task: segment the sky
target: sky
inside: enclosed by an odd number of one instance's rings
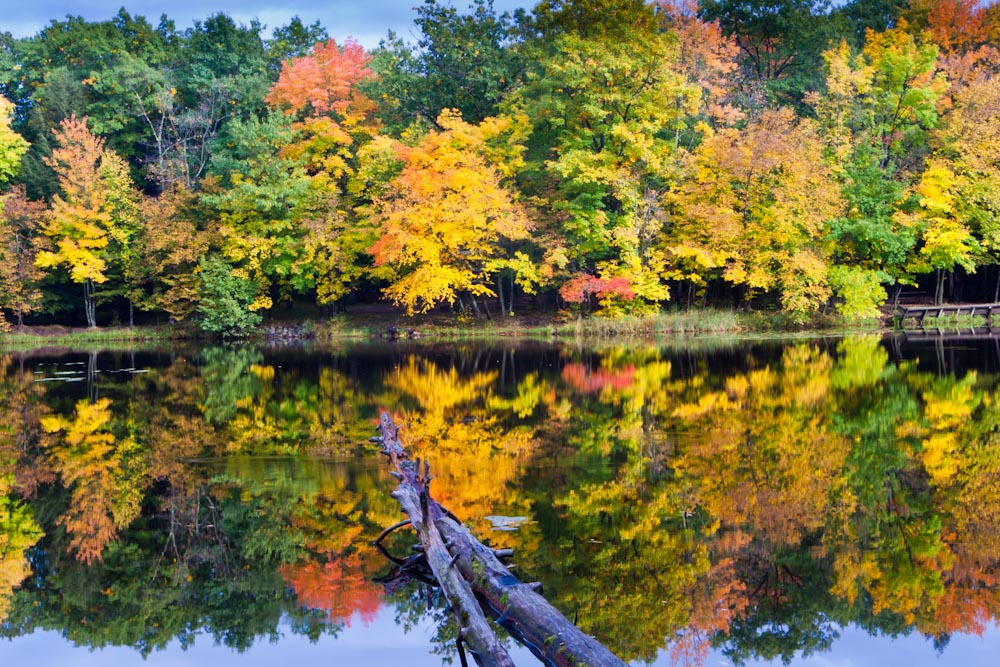
[[[39,631],[9,640],[0,639],[0,663],[38,667],[206,667],[271,667],[275,665],[338,665],[376,667],[447,667],[440,656],[432,653],[436,624],[427,616],[422,617],[406,632],[393,621],[397,610],[386,606],[369,622],[364,622],[356,615],[336,636],[324,635],[315,643],[284,628],[281,640],[275,642],[260,638],[247,651],[239,653],[214,643],[211,637],[200,634],[188,648],[182,648],[178,640],[171,641],[165,649],[156,650],[144,659],[132,648],[115,646],[94,650],[76,646],[55,631]],[[793,658],[790,667],[883,667],[887,665],[906,665],[910,667],[940,667],[950,665],[969,667],[992,667],[996,664],[997,648],[1000,643],[1000,628],[987,627],[982,637],[955,633],[941,654],[934,649],[931,641],[917,633],[896,638],[874,637],[855,627],[842,628],[830,650]],[[541,665],[527,650],[512,643],[510,654],[517,665]],[[713,648],[702,664],[708,667],[733,667],[733,662]],[[634,662],[632,667],[671,667],[675,664],[668,650],[663,650],[653,663]],[[749,660],[746,667],[783,667],[780,658],[772,661]]]
[[[30,37],[55,19],[62,19],[68,14],[91,21],[110,20],[123,5],[130,14],[145,16],[154,27],[165,12],[180,31],[214,13],[225,12],[238,22],[246,23],[255,18],[270,29],[284,25],[297,14],[307,25],[318,20],[339,43],[350,35],[367,48],[374,48],[390,29],[409,41],[416,41],[413,8],[424,0],[172,0],[168,2],[153,0],[5,0],[0,19],[0,32],[9,31],[16,37]],[[531,0],[494,0],[494,8],[499,12],[535,5]],[[453,3],[463,14],[470,1],[458,0]],[[439,0],[443,4],[449,4],[449,0]]]

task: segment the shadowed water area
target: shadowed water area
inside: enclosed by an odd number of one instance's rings
[[[622,657],[640,664],[994,664],[1000,638],[1000,346],[995,339],[915,339],[868,337],[780,341],[704,341],[681,345],[629,344],[587,348],[536,344],[362,345],[328,349],[289,347],[105,351],[46,350],[0,355],[0,624],[2,664],[197,664],[457,665],[456,627],[435,588],[403,577],[371,541],[401,517],[386,464],[369,439],[380,407],[390,409],[410,450],[431,462],[432,494],[495,548],[514,548],[516,573],[525,581],[540,581],[550,602]],[[415,537],[403,528],[384,541],[391,556],[407,557]],[[523,649],[514,653],[518,665],[539,664]]]

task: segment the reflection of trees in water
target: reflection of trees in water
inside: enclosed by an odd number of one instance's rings
[[[0,598],[10,600],[10,635],[41,627],[57,628],[86,645],[125,644],[146,651],[204,631],[237,648],[274,633],[284,613],[307,635],[337,628],[356,611],[371,615],[383,594],[371,580],[388,566],[367,544],[399,515],[385,471],[367,457],[336,465],[295,458],[276,461],[232,455],[348,451],[357,457],[379,406],[396,409],[407,444],[431,462],[436,496],[498,547],[513,547],[523,579],[541,579],[556,606],[627,659],[652,658],[668,643],[677,660],[696,664],[713,643],[735,661],[825,650],[848,622],[889,635],[918,631],[943,642],[954,632],[982,631],[1000,612],[1000,483],[998,377],[971,373],[959,378],[924,372],[913,362],[892,363],[877,338],[856,338],[833,345],[804,343],[749,353],[689,351],[610,347],[599,352],[460,348],[445,352],[395,348],[367,374],[349,356],[296,363],[251,351],[217,348],[128,379],[102,374],[99,400],[68,401],[64,392],[50,397],[7,357],[0,364],[0,480],[1,574],[19,583],[29,562],[36,574],[16,590],[0,579]],[[421,613],[439,614],[433,596],[395,587],[388,593],[410,623]],[[526,516],[533,521],[515,532],[490,531],[483,516]],[[399,530],[392,548],[406,553],[408,535]],[[442,624],[439,650],[452,635]],[[192,461],[222,456],[209,466]]]

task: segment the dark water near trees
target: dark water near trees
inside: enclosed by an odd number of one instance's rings
[[[611,346],[594,349],[538,345],[358,346],[334,350],[217,348],[173,351],[15,353],[0,357],[0,605],[2,664],[228,664],[437,665],[454,657],[455,628],[434,589],[393,577],[393,564],[371,546],[373,538],[401,517],[385,465],[368,440],[380,406],[393,411],[407,445],[431,462],[434,494],[493,546],[515,548],[517,571],[525,581],[541,581],[551,602],[629,661],[692,665],[791,660],[796,664],[994,664],[1000,637],[1000,348],[996,340],[912,341],[865,338]],[[399,530],[386,542],[392,555],[408,555],[412,536]],[[528,653],[518,653],[519,664],[536,664]]]

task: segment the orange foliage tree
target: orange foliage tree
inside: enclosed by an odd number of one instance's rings
[[[662,22],[678,37],[677,69],[702,90],[702,107],[709,118],[717,124],[728,124],[744,119],[744,113],[733,101],[739,90],[739,46],[733,37],[724,35],[718,21],[704,21],[698,15],[699,8],[697,0],[657,0]]]
[[[440,132],[430,132],[415,146],[400,145],[397,150],[404,167],[382,200],[379,215],[380,237],[371,248],[377,266],[389,268],[390,284],[383,292],[395,303],[406,307],[407,314],[424,313],[443,302],[453,303],[467,296],[479,314],[478,297],[495,296],[490,284],[496,273],[511,268],[518,274],[518,283],[527,290],[532,289],[533,271],[526,255],[511,248],[513,243],[526,240],[533,226],[524,209],[516,202],[513,193],[504,186],[502,166],[491,162],[490,140],[508,131],[510,120],[488,119],[478,127],[463,122],[456,112],[446,111],[439,117]],[[513,158],[520,156],[515,145]]]
[[[44,268],[68,267],[71,281],[84,284],[84,303],[88,326],[96,328],[95,297],[95,284],[106,282],[109,257],[109,242],[120,239],[122,230],[115,227],[123,212],[123,205],[130,197],[131,184],[121,160],[115,154],[105,151],[104,140],[89,131],[86,118],[70,116],[54,132],[58,146],[47,161],[58,177],[61,193],[55,196],[41,231],[54,245],[53,249],[42,250],[36,257],[37,266]]]
[[[371,76],[372,72],[368,67],[369,57],[355,40],[349,39],[339,48],[334,40],[314,45],[311,54],[286,61],[277,81],[265,98],[270,104],[301,112],[309,108],[317,115],[332,111],[345,113],[353,96],[359,95],[355,87],[357,83]]]

